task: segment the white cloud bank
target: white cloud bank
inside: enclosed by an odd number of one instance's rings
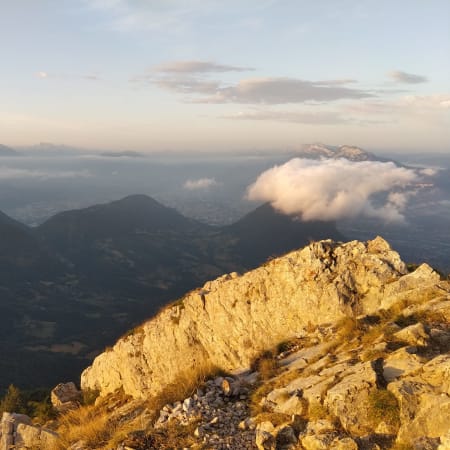
[[[274,208],[286,214],[299,216],[303,221],[320,220],[334,220],[355,217],[360,215],[379,218],[388,222],[404,222],[403,212],[410,196],[414,194],[414,189],[407,190],[410,184],[420,179],[415,170],[399,167],[392,163],[370,161],[354,162],[343,159],[321,161],[295,158],[282,165],[274,167],[262,173],[248,189],[247,195],[248,199],[270,202]],[[385,201],[380,207],[373,204],[373,194],[387,193]]]
[[[218,185],[217,181],[213,178],[199,178],[201,179],[190,180],[192,179],[187,180],[183,185],[184,189],[191,190],[203,190],[211,188]]]

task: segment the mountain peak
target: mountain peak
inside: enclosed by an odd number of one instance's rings
[[[149,196],[139,194],[130,196],[108,203],[96,205],[82,209],[67,211],[57,214],[39,226],[37,230],[40,235],[49,239],[55,238],[65,240],[69,239],[73,241],[115,236],[124,235],[131,233],[135,233],[139,230],[144,231],[167,229],[178,229],[202,225],[183,216],[174,209],[166,207]]]
[[[345,158],[351,161],[364,161],[385,160],[382,158],[378,158],[373,154],[359,147],[350,145],[345,145],[337,146],[327,145],[320,143],[315,144],[309,144],[302,147],[302,149],[296,152],[296,156],[307,158],[316,159],[322,158],[331,159]]]

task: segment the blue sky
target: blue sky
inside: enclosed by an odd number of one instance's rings
[[[153,151],[168,150],[196,150],[209,151],[267,149],[291,149],[310,142],[358,145],[370,149],[410,151],[450,151],[450,2],[446,0],[317,0],[313,2],[300,0],[10,0],[0,0],[0,50],[2,73],[0,92],[0,134],[2,143],[13,146],[47,142],[101,149]]]

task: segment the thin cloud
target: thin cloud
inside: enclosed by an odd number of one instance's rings
[[[428,81],[427,77],[421,75],[413,74],[401,71],[392,71],[387,74],[389,78],[390,78],[396,82],[410,84],[415,84],[424,83]]]
[[[403,212],[410,196],[415,193],[411,184],[419,180],[419,176],[414,170],[396,166],[394,163],[385,163],[374,161],[354,162],[342,159],[317,161],[306,159],[295,158],[282,165],[276,166],[262,173],[248,189],[247,197],[251,200],[268,201],[275,208],[283,213],[298,216],[304,221],[319,220],[335,220],[360,216],[376,217],[389,222],[404,222]],[[387,194],[383,204],[374,205],[373,196],[382,193]]]
[[[323,85],[327,86],[338,85],[344,85],[357,83],[358,81],[354,79],[337,79],[333,80],[328,80],[318,81],[314,83],[317,85]]]
[[[160,64],[153,67],[153,72],[184,74],[198,74],[216,72],[235,72],[252,71],[256,69],[248,67],[242,67],[220,64],[210,61],[188,60],[183,61],[173,61]]]
[[[35,74],[37,78],[43,79],[64,80],[69,80],[80,79],[92,81],[100,81],[101,77],[95,73],[79,74],[58,74],[41,71]]]
[[[218,185],[217,181],[213,178],[201,178],[199,179],[193,179],[195,180],[190,179],[185,182],[183,186],[184,189],[189,190],[204,190],[209,189]]]
[[[86,170],[76,171],[54,171],[56,172],[36,170],[15,168],[4,166],[0,166],[0,180],[4,180],[19,179],[25,178],[27,179],[31,178],[43,180],[54,179],[79,178],[87,178],[91,176],[90,172]]]
[[[340,124],[354,121],[352,119],[348,119],[336,112],[332,111],[319,111],[315,112],[295,111],[248,111],[246,112],[238,112],[238,113],[221,116],[221,118],[233,120],[271,121],[293,123],[297,123],[315,125],[332,124]]]
[[[201,80],[193,78],[179,79],[170,79],[164,78],[162,79],[152,80],[152,82],[162,89],[167,90],[174,92],[186,94],[205,94],[207,95],[217,91],[220,85],[219,82],[215,81]],[[144,78],[143,80],[148,82],[148,78],[146,79]],[[139,79],[135,80],[139,82]]]
[[[210,103],[214,104],[229,103],[252,104],[287,104],[304,103],[309,101],[318,102],[325,102],[346,99],[361,99],[375,96],[369,91],[338,85],[334,82],[316,82],[292,78],[272,77],[263,77],[240,80],[236,85],[224,86],[215,81],[209,85],[209,96],[187,99],[193,103]],[[196,89],[195,79],[172,79],[154,80],[153,82],[166,89],[177,92],[188,92],[192,94],[207,94],[208,90],[203,83],[199,83],[201,90]],[[184,87],[189,85],[189,91]]]

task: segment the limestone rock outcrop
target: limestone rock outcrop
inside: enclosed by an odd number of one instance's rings
[[[38,426],[34,426],[30,417],[20,414],[4,412],[0,422],[0,450],[11,450],[48,449],[55,448],[58,438],[57,434],[50,430]]]
[[[219,278],[190,293],[117,342],[112,349],[98,356],[90,367],[83,372],[81,379],[82,389],[98,390],[103,396],[122,388],[125,393],[136,398],[142,398],[160,393],[167,386],[201,367],[209,368],[216,367],[229,372],[249,367],[253,359],[262,352],[286,340],[307,335],[307,330],[319,326],[335,323],[342,319],[374,314],[400,304],[405,307],[427,296],[431,298],[442,294],[439,275],[425,264],[410,274],[396,252],[380,237],[366,243],[355,241],[343,244],[330,241],[315,242],[301,250],[289,253],[241,276],[234,273]],[[327,398],[330,408],[340,412],[339,394],[331,392]]]

